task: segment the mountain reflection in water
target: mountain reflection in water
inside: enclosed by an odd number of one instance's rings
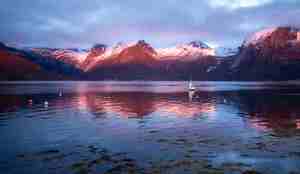
[[[119,93],[97,94],[88,94],[79,96],[79,101],[78,106],[87,109],[96,115],[99,113],[113,113],[117,114],[122,117],[128,118],[132,117],[141,118],[149,115],[154,112],[166,112],[181,117],[191,117],[197,114],[214,112],[215,108],[213,101],[203,101],[207,99],[197,98],[200,99],[196,102],[190,102],[188,99],[187,93],[163,94],[159,94],[138,92],[134,93]]]
[[[141,118],[146,117],[154,113],[158,113],[163,116],[167,114],[179,117],[200,117],[204,114],[212,118],[216,115],[218,108],[230,108],[238,110],[238,115],[249,125],[256,129],[265,131],[272,130],[276,133],[283,134],[293,130],[300,129],[300,108],[298,104],[300,101],[299,95],[292,95],[278,92],[274,93],[259,91],[249,91],[245,92],[237,91],[231,92],[189,92],[167,93],[133,92],[96,93],[79,93],[71,94],[67,93],[60,97],[53,94],[13,95],[1,95],[0,108],[1,115],[11,112],[17,112],[23,109],[36,109],[45,107],[43,102],[47,100],[51,109],[75,108],[88,111],[96,117],[104,116],[108,113],[116,114],[123,118]],[[31,104],[30,100],[34,101]]]
[[[76,83],[71,85],[62,83],[46,84],[9,84],[0,86],[0,134],[3,142],[0,146],[0,169],[7,170],[11,173],[20,173],[20,171],[30,171],[35,174],[42,168],[51,173],[48,167],[54,165],[63,164],[62,168],[56,167],[58,173],[65,172],[70,173],[69,161],[79,161],[82,155],[76,155],[78,147],[91,146],[100,146],[112,152],[127,153],[137,161],[136,165],[145,166],[150,159],[152,164],[170,160],[185,160],[189,159],[210,161],[213,168],[219,168],[225,172],[235,172],[236,166],[228,168],[228,164],[233,165],[244,164],[238,167],[240,171],[251,169],[263,172],[279,173],[300,172],[300,158],[299,154],[300,142],[300,101],[298,85],[286,86],[275,85],[262,88],[263,85],[250,85],[249,89],[240,84],[222,87],[217,84],[207,84],[202,88],[198,85],[198,89],[207,89],[194,92],[187,92],[182,84],[163,85],[163,90],[158,89],[160,84],[134,85],[122,84],[116,87],[94,84]],[[41,168],[38,158],[30,156],[31,165],[15,157],[25,154],[33,154],[48,148],[63,149],[72,155],[66,159],[61,157],[62,162],[47,164]],[[104,172],[107,168],[89,169],[91,173]],[[95,157],[84,154],[87,159],[92,159]],[[62,96],[58,91],[63,91]]]

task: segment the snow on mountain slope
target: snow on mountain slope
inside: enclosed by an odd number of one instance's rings
[[[152,59],[153,60],[156,58],[157,54],[155,50],[151,45],[147,43],[143,40],[140,40],[135,44],[128,47],[124,49],[118,54],[119,62],[122,63],[127,63],[131,62],[140,63],[145,63]]]
[[[96,63],[100,58],[105,53],[107,49],[107,46],[103,44],[95,44],[91,49],[88,54],[85,60],[81,63],[80,68],[84,70],[91,68],[89,67]]]
[[[238,68],[242,66],[249,67],[252,65],[253,69],[259,66],[267,66],[271,64],[280,64],[283,62],[287,63],[291,61],[300,60],[300,43],[298,40],[298,36],[300,29],[292,27],[288,27],[284,26],[285,27],[279,27],[270,29],[266,29],[255,33],[246,40],[242,46],[241,50],[238,55],[232,66],[234,68]]]
[[[187,44],[183,44],[168,48],[157,49],[158,57],[159,59],[164,60],[170,60],[179,59],[184,61],[185,60],[192,60],[196,59],[200,57],[213,56],[215,55],[215,51],[202,42],[199,41],[197,42],[194,41]]]
[[[60,49],[62,50],[58,50],[53,53],[53,55],[57,57],[57,59],[62,60],[69,58],[74,59],[72,60],[79,62],[77,63],[82,63],[85,59],[88,53],[86,51],[78,50],[77,51],[72,49]]]
[[[126,43],[122,42],[120,42],[115,45],[115,46],[108,48],[106,52],[104,53],[102,58],[104,59],[111,58],[112,58],[118,55],[119,54],[125,49],[129,47],[133,46],[137,43],[135,42]]]
[[[280,52],[289,49],[299,49],[299,44],[300,30],[299,28],[291,27],[278,27],[276,28],[271,28],[260,31],[255,33],[247,39],[245,40],[243,45],[241,46],[246,47],[253,46],[258,49],[265,51],[269,50],[273,53],[277,53],[278,51]]]
[[[94,46],[91,50],[86,59],[82,64],[81,67],[84,71],[87,71],[98,64],[98,63],[107,59],[116,58],[123,50],[136,44],[135,42],[130,43],[126,43],[120,42],[115,45],[116,46],[110,47],[105,46],[107,45],[103,45],[102,44],[101,49],[99,44]]]
[[[213,56],[215,55],[215,51],[204,43],[200,41],[194,41],[186,44],[182,44],[175,47],[154,49],[151,45],[147,43],[143,40],[129,43],[125,43],[119,42],[116,46],[110,47],[105,47],[105,49],[101,50],[96,54],[92,55],[91,56],[91,52],[85,61],[83,66],[81,66],[84,71],[88,71],[99,64],[111,62],[109,63],[115,63],[136,62],[145,63],[149,61],[155,60],[159,61],[164,60],[177,60],[188,61],[197,59],[202,57]]]
[[[81,49],[70,49],[52,48],[29,48],[28,50],[36,54],[46,57],[50,57],[63,62],[66,63],[71,64],[77,67],[80,67],[81,63],[83,63],[86,58],[88,54],[89,53],[85,50]]]
[[[260,31],[256,32],[248,37],[244,42],[243,45],[245,46],[249,46],[250,44],[255,45],[259,43],[260,42],[261,42],[268,37],[275,31],[278,29],[276,28],[266,28],[268,29],[264,29]]]
[[[197,59],[202,57],[215,56],[215,51],[204,43],[200,41],[194,41],[189,43],[178,45],[174,47],[159,49],[154,49],[151,45],[142,40],[134,42],[127,43],[119,42],[115,46],[109,47],[103,44],[96,44],[89,50],[71,49],[49,48],[27,48],[27,50],[41,56],[53,58],[62,62],[70,64],[85,71],[88,71],[99,64],[106,63],[110,62],[116,64],[116,63],[133,62],[145,63],[149,61],[155,60],[159,61],[164,60],[174,60],[189,61]]]
[[[99,60],[90,65],[85,71],[90,71],[88,70],[94,69],[100,66],[105,66],[131,64],[135,64],[152,65],[152,63],[157,60],[156,59],[157,54],[154,48],[152,48],[150,44],[146,43],[143,39],[134,43],[133,43],[126,44],[120,43],[113,47],[108,49],[102,55],[98,58]]]

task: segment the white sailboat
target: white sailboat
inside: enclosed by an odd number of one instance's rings
[[[196,89],[193,85],[191,80],[190,82],[189,80],[188,89],[190,91],[195,91]]]
[[[188,93],[189,102],[192,102],[194,97],[195,91],[193,90],[189,90]]]

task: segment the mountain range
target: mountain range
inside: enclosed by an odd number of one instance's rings
[[[246,38],[241,46],[236,49],[221,48],[217,49],[210,48],[208,45],[201,41],[193,41],[167,48],[153,48],[150,44],[143,40],[131,43],[119,43],[111,47],[104,44],[96,44],[90,49],[86,49],[70,48],[66,49],[58,48],[12,48],[0,42],[0,80],[188,80],[191,78],[194,80],[293,80],[300,79],[300,30],[293,27],[276,27],[259,31]]]

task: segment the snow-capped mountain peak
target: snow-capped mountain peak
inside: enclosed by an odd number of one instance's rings
[[[55,51],[54,50],[53,55],[58,59],[66,59],[71,58],[75,60],[73,61],[78,61],[78,63],[82,63],[85,59],[88,53],[85,51],[84,51],[77,49],[59,49]]]
[[[25,51],[33,52],[33,53],[46,57],[51,57],[57,60],[74,65],[74,66],[79,67],[82,62],[84,62],[88,54],[88,51],[84,49],[72,48],[24,48]]]
[[[147,61],[155,59],[157,55],[156,50],[149,44],[147,42],[143,40],[139,40],[133,45],[128,47],[121,51],[119,55],[118,54],[119,59],[122,59],[121,63],[122,62],[126,62],[126,63],[130,62],[134,62],[138,61],[140,63],[147,62]]]
[[[122,42],[118,42],[115,46],[109,47],[104,47],[106,48],[102,52],[97,55],[90,55],[83,64],[82,68],[86,71],[97,65],[100,62],[106,60],[114,60],[114,59],[122,57],[123,59],[127,57],[131,57],[139,58],[139,56],[143,57],[145,55],[140,55],[144,53],[152,57],[156,56],[156,51],[152,48],[150,44],[149,44],[143,40],[138,41],[126,43]]]
[[[256,47],[276,47],[281,46],[279,47],[284,47],[289,44],[298,44],[300,40],[300,29],[298,28],[286,26],[287,27],[281,27],[269,28],[256,32],[248,37],[244,42],[242,46],[246,47],[252,45]]]
[[[245,66],[249,63],[254,62],[259,62],[263,64],[267,62],[271,63],[291,60],[299,60],[300,56],[300,43],[298,40],[298,36],[300,35],[300,31],[298,28],[286,26],[281,27],[273,28],[263,30],[255,33],[246,40],[243,45],[235,62],[233,63],[232,68],[236,68],[241,66]]]
[[[165,48],[157,49],[158,57],[161,59],[179,59],[184,61],[185,60],[192,60],[196,59],[200,57],[213,56],[215,55],[215,50],[209,47],[204,43],[200,41],[194,41],[186,44],[181,44],[174,47]]]
[[[103,56],[103,58],[109,58],[114,56],[118,54],[126,48],[130,47],[136,44],[136,42],[125,43],[123,42],[118,42],[115,46],[108,48],[108,49]]]
[[[199,41],[194,41],[187,43],[178,45],[173,47],[156,49],[151,46],[150,44],[143,40],[138,40],[138,41],[126,43],[120,42],[113,46],[109,46],[102,44],[95,44],[91,49],[87,51],[82,49],[67,49],[45,48],[32,48],[31,51],[45,57],[52,57],[56,59],[64,62],[69,63],[78,67],[85,71],[88,71],[99,64],[108,63],[131,63],[129,62],[138,63],[143,63],[164,60],[173,60],[188,61],[215,55],[215,50],[211,48],[203,42]]]
[[[256,32],[248,37],[244,42],[243,44],[244,46],[255,45],[260,42],[264,40],[268,37],[275,31],[276,31],[277,28],[269,28]]]

